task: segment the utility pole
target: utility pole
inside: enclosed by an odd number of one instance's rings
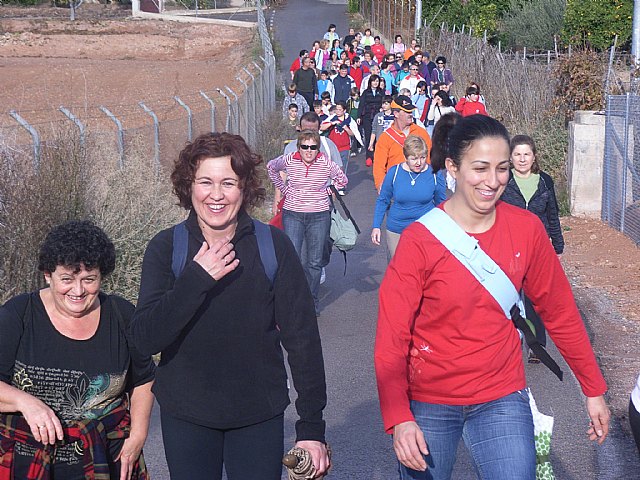
[[[416,0],[415,23],[415,38],[418,38],[420,28],[422,27],[422,0]],[[640,0],[636,0],[636,3],[640,2]]]

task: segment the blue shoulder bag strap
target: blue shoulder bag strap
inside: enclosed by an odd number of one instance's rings
[[[269,226],[253,218],[255,233],[257,240],[260,257],[267,276],[272,286],[273,286],[278,268],[278,264],[271,230]]]
[[[269,226],[255,219],[253,221],[257,240],[260,257],[267,276],[272,286],[274,282],[278,266],[271,230]],[[181,222],[174,227],[173,236],[172,269],[175,279],[179,276],[186,264],[188,252],[188,233],[185,222]]]
[[[185,221],[175,225],[173,232],[172,270],[175,278],[177,278],[183,270],[186,264],[188,252],[188,230],[187,232]]]
[[[544,348],[539,343],[531,328],[527,325],[524,305],[521,296],[509,278],[497,264],[479,245],[477,239],[470,236],[444,211],[439,208],[434,208],[417,220],[427,228],[478,281],[491,295],[501,307],[506,317],[512,320],[517,329],[521,331],[525,338],[527,344],[548,368],[562,381],[563,373],[557,364]]]

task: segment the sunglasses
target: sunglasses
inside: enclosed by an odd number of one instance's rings
[[[442,62],[437,62],[438,65],[444,65],[444,63]]]
[[[418,71],[418,68],[410,68],[411,71]]]
[[[300,149],[305,150],[310,150],[314,151],[318,150],[318,145],[315,144],[311,145],[306,145],[302,144],[301,146],[300,144]]]

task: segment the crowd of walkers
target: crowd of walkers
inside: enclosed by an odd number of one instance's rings
[[[281,216],[281,229],[263,224],[248,213],[267,198],[260,174],[263,159],[238,135],[208,132],[187,143],[174,163],[170,181],[187,220],[156,234],[144,253],[138,305],[101,291],[102,280],[115,269],[115,246],[103,231],[88,221],[72,221],[51,229],[42,245],[37,263],[47,287],[11,298],[0,310],[0,478],[90,478],[149,479],[142,453],[154,397],[160,406],[164,447],[171,479],[214,478],[280,480],[284,447],[284,412],[290,401],[283,346],[297,394],[296,446],[309,452],[312,479],[323,476],[331,465],[323,417],[327,393],[318,321],[322,308],[319,291],[331,251],[331,205],[348,187],[350,158],[364,148],[364,165],[370,166],[377,195],[370,240],[387,248],[388,265],[380,289],[374,360],[384,429],[392,435],[400,479],[450,479],[460,438],[471,452],[479,478],[536,479],[536,456],[533,419],[522,359],[522,339],[513,322],[524,316],[535,326],[536,345],[546,343],[546,328],[577,379],[587,399],[588,438],[602,444],[609,432],[609,411],[603,397],[606,387],[559,259],[564,247],[553,181],[540,167],[535,142],[527,135],[510,136],[502,124],[488,115],[478,84],[469,85],[459,101],[453,95],[454,77],[443,56],[431,57],[414,39],[406,46],[399,34],[388,48],[369,29],[340,37],[334,25],[293,63],[282,113],[297,132],[280,156],[269,161],[266,169],[276,189],[273,213]],[[639,429],[640,379],[630,404],[631,423]],[[528,355],[531,363],[548,361],[539,348]]]

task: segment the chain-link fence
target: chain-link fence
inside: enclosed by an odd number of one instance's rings
[[[602,220],[627,235],[640,245],[640,96],[628,94],[617,96],[609,96],[607,100],[603,176]]]
[[[258,47],[249,62],[229,73],[228,82],[209,89],[172,96],[163,99],[145,100],[134,104],[113,106],[108,105],[86,106],[78,111],[62,107],[57,111],[40,110],[36,119],[33,113],[21,115],[19,110],[9,110],[0,123],[0,149],[14,154],[21,153],[32,158],[34,167],[38,167],[44,145],[54,140],[56,132],[70,127],[76,129],[82,142],[87,138],[98,139],[111,144],[119,156],[117,164],[124,165],[132,145],[148,144],[149,154],[158,166],[171,164],[186,141],[202,133],[210,131],[226,131],[242,135],[252,147],[256,146],[259,126],[275,108],[275,76],[276,64],[263,11],[263,0],[252,2],[256,7],[251,16],[254,22],[257,18]]]

